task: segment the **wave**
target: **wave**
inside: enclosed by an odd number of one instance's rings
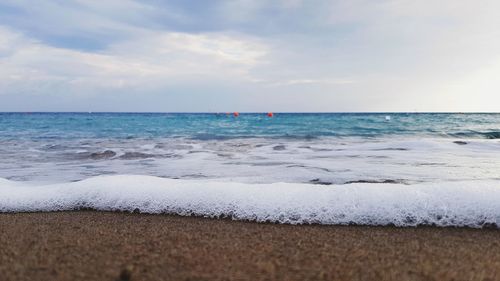
[[[278,139],[301,140],[310,140],[317,139],[321,137],[339,137],[338,135],[333,133],[323,134],[305,134],[301,133],[293,134],[285,133],[287,134],[282,134],[276,133],[272,134],[262,132],[252,135],[248,134],[246,135],[242,134],[238,134],[228,135],[218,134],[200,133],[190,136],[186,137],[191,140],[206,141],[219,141],[245,139],[265,138],[268,139]]]
[[[451,136],[455,137],[466,138],[474,138],[493,139],[500,139],[500,131],[469,131],[465,132],[460,132],[451,134]]]
[[[457,182],[425,183],[412,185],[377,183],[353,183],[347,186],[281,183],[267,184],[249,184],[230,182],[216,182],[204,180],[177,180],[149,176],[121,175],[119,176],[100,176],[77,182],[54,184],[30,184],[0,179],[0,212],[23,212],[92,209],[104,211],[126,211],[156,214],[160,213],[212,217],[228,217],[233,219],[291,224],[382,225],[409,226],[425,225],[471,227],[498,226],[500,222],[500,181],[492,180]]]
[[[486,137],[484,138],[491,139],[500,139],[500,131],[495,131],[491,132],[486,132],[480,133]]]

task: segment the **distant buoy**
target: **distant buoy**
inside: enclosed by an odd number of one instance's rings
[[[389,115],[385,116],[385,120],[388,121],[392,120],[391,119],[391,116],[387,116]]]
[[[233,113],[234,117],[238,117],[239,115],[239,113],[237,112],[235,112]]]
[[[270,112],[268,113],[267,114],[268,117],[272,117],[275,115],[271,112]]]

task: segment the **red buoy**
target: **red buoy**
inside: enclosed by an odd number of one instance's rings
[[[235,112],[233,113],[234,117],[238,117],[239,115],[239,113],[237,112]]]
[[[272,117],[275,115],[271,112],[270,112],[268,113],[267,114],[268,117]]]

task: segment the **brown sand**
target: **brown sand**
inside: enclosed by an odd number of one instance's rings
[[[265,224],[198,218],[191,218],[163,215],[149,215],[82,211],[76,212],[9,214],[0,214],[0,280],[276,280],[500,280],[500,231],[491,229],[419,228],[315,226],[300,226]]]

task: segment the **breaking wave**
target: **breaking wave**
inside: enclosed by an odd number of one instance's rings
[[[39,184],[18,182],[0,179],[0,212],[26,212],[75,210],[87,208],[104,211],[125,211],[158,214],[194,215],[208,217],[228,217],[233,219],[291,224],[360,225],[384,225],[407,226],[427,225],[469,227],[499,226],[500,219],[500,180],[489,180],[423,183],[410,185],[395,183],[354,183],[347,185],[321,185],[294,183],[250,184],[231,182],[216,182],[208,180],[187,180],[169,179],[151,176],[122,175],[118,176],[99,176],[76,182],[53,184]]]
[[[465,132],[460,132],[451,134],[451,136],[455,137],[466,138],[473,138],[492,139],[500,139],[500,131],[469,131]]]

